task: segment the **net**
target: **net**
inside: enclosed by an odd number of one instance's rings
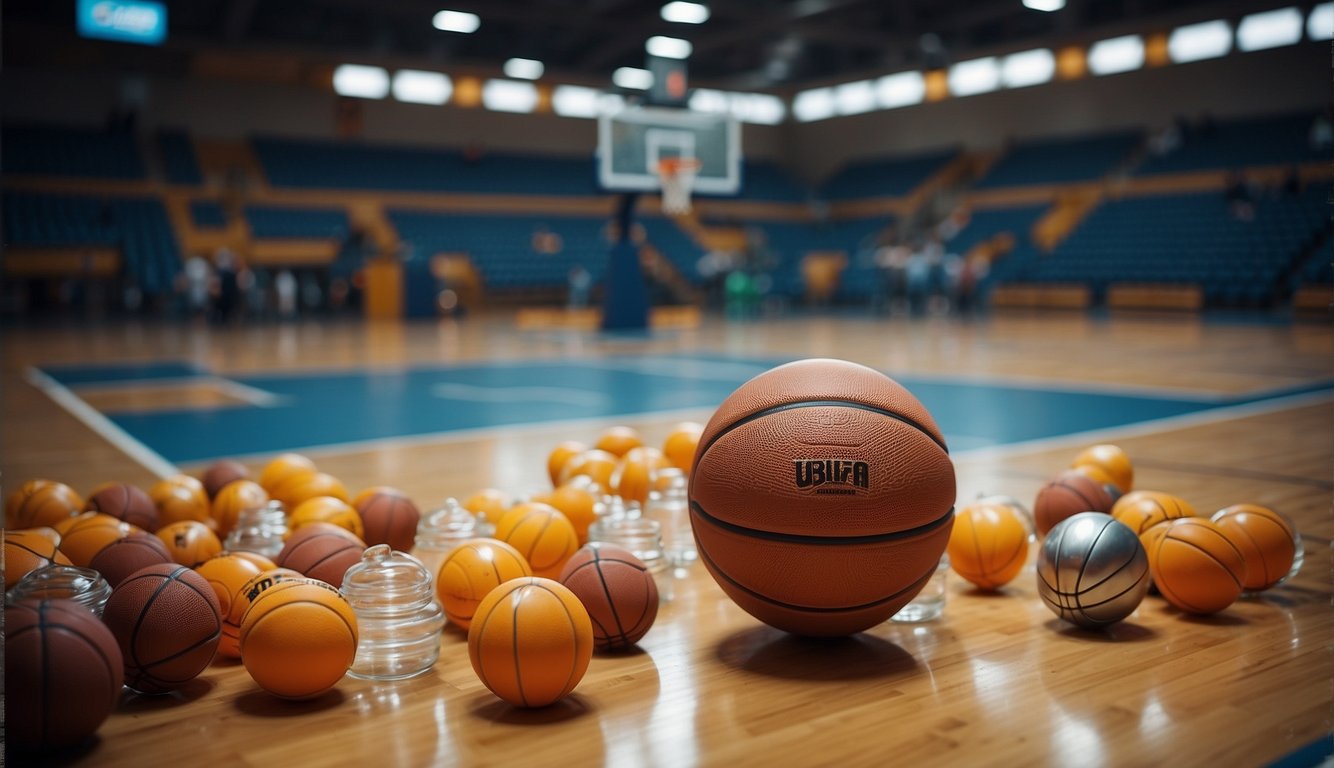
[[[662,209],[665,214],[674,215],[689,213],[691,209],[691,195],[696,177],[702,164],[697,158],[679,157],[660,158],[657,169],[661,184]]]

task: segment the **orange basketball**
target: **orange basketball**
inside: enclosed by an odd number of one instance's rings
[[[636,501],[642,505],[647,501],[650,489],[658,471],[671,465],[658,449],[649,447],[637,447],[627,452],[619,464],[610,481],[612,490],[626,501]]]
[[[1023,568],[1028,552],[1028,531],[1024,521],[1017,511],[1008,506],[999,504],[973,503],[957,511],[947,548],[952,569],[961,576],[983,590],[995,590],[1013,580]]]
[[[548,457],[547,464],[548,473],[553,486],[558,485],[564,464],[572,457],[587,450],[589,446],[577,441],[565,441],[558,444],[551,452]]]
[[[272,570],[278,567],[270,558],[258,553],[239,550],[227,553],[247,560],[256,565],[262,571]]]
[[[1074,470],[1065,470],[1040,490],[1034,504],[1034,518],[1039,534],[1043,536],[1060,522],[1080,512],[1089,511],[1109,513],[1114,501],[1105,487],[1091,478]]]
[[[604,490],[611,490],[611,477],[619,463],[619,458],[615,455],[601,449],[592,449],[570,458],[563,466],[558,484],[565,485],[578,476],[586,476]]]
[[[509,580],[533,575],[530,566],[520,553],[511,546],[495,539],[479,538],[462,542],[450,552],[440,567],[436,582],[436,591],[450,623],[465,630],[469,627],[475,611],[482,598],[494,588]]]
[[[243,511],[262,508],[269,503],[270,498],[267,492],[257,483],[247,480],[237,480],[222,488],[212,501],[211,514],[216,524],[219,536],[226,537],[236,525]]]
[[[510,502],[508,498],[502,491],[492,488],[486,488],[475,493],[462,502],[462,506],[475,515],[483,514],[491,525],[495,526],[510,508]]]
[[[1134,491],[1118,500],[1112,507],[1112,516],[1139,535],[1160,523],[1175,519],[1195,516],[1195,511],[1189,503],[1179,497],[1170,494],[1154,491]]]
[[[117,518],[102,513],[86,512],[59,524],[56,529],[61,534],[60,549],[74,566],[90,567],[93,558],[100,550],[113,541],[120,539],[139,529]]]
[[[54,481],[38,479],[27,481],[6,500],[6,517],[5,528],[10,529],[23,529],[54,525],[79,513],[84,507],[84,500],[69,486]]]
[[[614,426],[604,431],[599,437],[594,446],[595,449],[605,451],[619,458],[624,456],[630,450],[643,445],[643,441],[637,430],[627,426]]]
[[[877,371],[843,360],[806,360],[773,368],[744,384],[724,401],[705,428],[690,479],[691,518],[701,560],[731,600],[760,620],[784,630],[807,635],[844,635],[861,631],[888,619],[919,592],[935,572],[950,535],[955,495],[955,474],[940,431],[926,409],[903,387]]]
[[[197,567],[196,572],[206,580],[213,589],[220,605],[220,615],[225,619],[218,654],[237,659],[240,655],[236,626],[229,627],[226,621],[232,611],[234,599],[245,599],[240,596],[241,589],[248,581],[261,573],[261,568],[250,560],[233,554],[225,554],[208,560]]]
[[[345,503],[349,502],[349,495],[343,484],[331,475],[321,472],[291,474],[277,485],[271,495],[283,503],[288,510],[294,510],[306,501],[321,497],[329,497],[337,499]]]
[[[240,629],[240,645],[243,664],[256,683],[270,693],[287,699],[305,699],[320,695],[338,683],[352,665],[358,645],[358,631],[356,617],[351,607],[335,588],[319,582],[303,579],[279,583],[264,591],[245,613]]]
[[[342,586],[343,577],[349,568],[358,562],[366,548],[365,543],[342,527],[324,522],[315,522],[304,525],[290,536],[275,561],[281,567],[296,570],[308,577],[320,580],[337,588]]]
[[[240,627],[246,611],[253,602],[265,591],[277,584],[286,581],[304,579],[303,574],[291,569],[274,567],[252,575],[234,591],[229,601],[230,607],[223,617],[223,646],[228,648],[232,657],[240,658]]]
[[[1296,554],[1296,530],[1289,519],[1269,508],[1253,504],[1236,504],[1218,511],[1210,518],[1240,551],[1247,565],[1243,587],[1249,591],[1261,591],[1278,584],[1289,574]]]
[[[689,474],[704,426],[695,422],[682,422],[673,426],[663,445],[662,452],[666,458],[672,465]]]
[[[237,480],[250,479],[249,472],[245,466],[236,461],[224,459],[211,464],[200,478],[206,493],[211,500],[225,486]]]
[[[199,480],[187,475],[176,475],[152,486],[148,492],[158,511],[160,524],[164,526],[181,521],[196,521],[205,524],[210,518],[211,505],[203,484]]]
[[[583,547],[567,562],[560,575],[560,582],[572,591],[585,607],[593,623],[594,648],[599,651],[625,651],[637,644],[654,624],[659,608],[659,594],[655,580],[643,562],[626,549],[597,541]]]
[[[1151,571],[1155,584],[1163,597],[1180,609],[1189,613],[1206,614],[1221,611],[1233,603],[1240,595],[1247,577],[1246,564],[1242,554],[1215,523],[1200,517],[1186,517],[1162,524],[1164,531],[1150,538],[1154,550],[1149,557]]]
[[[1095,467],[1102,471],[1122,493],[1132,491],[1134,474],[1133,467],[1127,454],[1118,446],[1110,444],[1100,444],[1088,448],[1080,452],[1072,463],[1072,467],[1088,466]]]
[[[1105,486],[1109,486],[1113,489],[1117,489],[1117,493],[1113,495],[1119,495],[1119,488],[1109,474],[1099,466],[1090,464],[1078,465],[1070,468],[1075,472],[1085,475],[1099,484]]]
[[[316,522],[331,523],[347,530],[359,540],[364,541],[365,532],[361,518],[353,508],[343,500],[329,496],[317,496],[306,501],[293,509],[288,519],[289,536],[295,533],[303,526]]]
[[[516,506],[503,517],[496,528],[495,538],[505,542],[515,548],[529,564],[534,575],[549,578],[558,576],[562,567],[578,548],[578,537],[573,526],[565,516],[549,505],[538,502],[527,502]]]
[[[580,544],[587,543],[589,526],[597,519],[598,498],[586,483],[571,482],[560,486],[548,494],[537,496],[533,500],[548,504],[562,513],[573,525]]]
[[[108,514],[149,532],[154,532],[160,525],[159,513],[151,498],[141,489],[136,486],[125,483],[111,482],[102,485],[92,491],[85,503],[85,510]]]
[[[570,693],[582,679],[590,662],[593,648],[592,626],[588,613],[577,597],[559,582],[539,577],[526,577],[509,581],[489,591],[478,606],[468,633],[469,656],[474,670],[485,686],[500,698],[513,705],[523,707],[540,707],[552,704]]]
[[[12,587],[31,571],[53,564],[72,565],[71,561],[59,550],[56,542],[50,536],[35,530],[4,530],[4,569],[6,590]]]
[[[404,492],[387,486],[380,486],[362,491],[353,501],[352,505],[361,517],[367,546],[386,544],[396,551],[408,552],[413,548],[417,528],[421,518],[420,510]]]
[[[293,453],[284,453],[269,462],[263,469],[258,479],[258,484],[262,487],[272,496],[276,496],[275,491],[280,483],[295,474],[313,473],[317,471],[315,463],[310,459],[302,455]]]
[[[190,520],[185,520],[167,525],[159,529],[156,534],[165,546],[173,561],[192,568],[196,568],[222,552],[222,545],[216,534],[203,523]]]

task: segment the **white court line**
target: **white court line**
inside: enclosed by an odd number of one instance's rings
[[[179,469],[159,454],[132,436],[90,405],[81,399],[68,388],[37,368],[29,367],[25,373],[25,379],[44,393],[73,416],[142,466],[163,479],[179,473]]]
[[[206,385],[237,400],[260,407],[274,407],[290,400],[290,398],[251,386],[217,375],[203,373],[184,377],[171,377],[139,379],[109,380],[76,384],[70,387],[71,391],[76,390],[81,393],[113,391],[121,391],[131,389],[165,389],[191,386]]]
[[[237,399],[258,407],[275,407],[290,401],[290,397],[277,394],[241,383],[221,376],[211,375],[205,379],[220,391]]]
[[[507,403],[523,402],[554,403],[588,407],[601,407],[610,403],[610,398],[602,393],[588,390],[562,387],[525,386],[505,387],[479,386],[457,383],[439,383],[431,387],[431,394],[438,398],[452,400],[474,402]]]

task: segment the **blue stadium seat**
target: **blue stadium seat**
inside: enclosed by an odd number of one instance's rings
[[[1313,112],[1254,119],[1218,122],[1209,130],[1194,129],[1184,134],[1181,146],[1166,156],[1148,158],[1138,172],[1145,175],[1260,165],[1299,163],[1327,160],[1334,156],[1330,149],[1318,151],[1311,147],[1309,140],[1310,129],[1316,116]]]
[[[831,200],[843,200],[861,198],[889,196],[902,196],[909,193],[958,154],[958,149],[950,149],[923,154],[871,159],[853,163],[838,171],[821,186],[820,197]]]
[[[136,139],[130,133],[38,125],[4,125],[0,146],[5,174],[63,176],[112,179],[141,179],[147,176]]]
[[[245,207],[244,213],[254,238],[342,238],[349,232],[349,224],[346,210],[338,208],[305,208],[251,205]]]
[[[978,184],[978,188],[990,188],[1096,180],[1104,176],[1125,159],[1142,138],[1138,133],[1117,133],[1109,135],[1071,139],[1054,139],[1022,143],[1011,147]]]
[[[175,130],[162,130],[157,137],[157,143],[163,164],[163,171],[167,181],[174,184],[195,185],[201,184],[203,179],[192,140],[185,131]]]
[[[190,206],[191,217],[195,227],[202,229],[223,229],[227,227],[227,217],[222,205],[215,201],[205,200],[191,200]]]

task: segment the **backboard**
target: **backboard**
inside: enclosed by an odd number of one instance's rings
[[[723,195],[737,194],[741,184],[741,156],[739,123],[729,116],[656,107],[628,107],[613,114],[604,114],[599,118],[598,175],[600,184],[609,191],[624,192],[656,191],[661,187],[658,171],[659,160],[670,157],[696,158],[701,164],[692,189],[697,193]]]

